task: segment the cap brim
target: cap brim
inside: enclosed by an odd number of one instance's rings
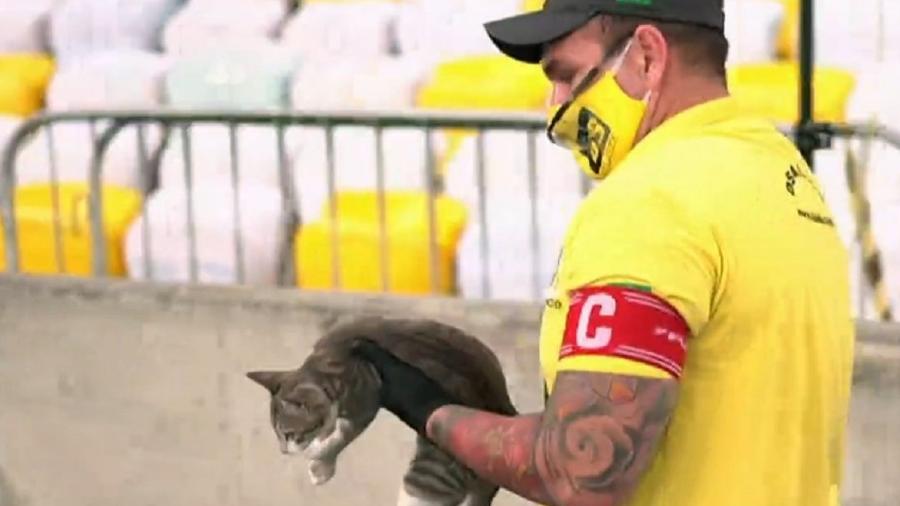
[[[590,20],[593,14],[588,11],[536,11],[489,22],[484,25],[491,40],[502,53],[516,60],[528,63],[536,63],[540,62],[545,44],[553,41],[571,32],[580,27]]]

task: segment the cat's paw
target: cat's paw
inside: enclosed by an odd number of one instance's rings
[[[334,476],[335,472],[335,463],[319,460],[311,460],[309,464],[308,470],[311,483],[316,486],[324,484]]]

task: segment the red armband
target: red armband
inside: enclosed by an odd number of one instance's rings
[[[637,361],[663,369],[677,378],[681,377],[686,351],[686,340],[690,332],[688,325],[676,309],[663,299],[651,293],[618,286],[586,287],[574,290],[570,293],[570,304],[559,358],[578,356],[613,356]]]

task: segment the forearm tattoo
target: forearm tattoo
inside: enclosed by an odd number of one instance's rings
[[[507,417],[450,405],[438,410],[429,422],[429,432],[437,443],[482,477],[530,500],[549,505],[616,505],[627,499],[651,460],[660,436],[664,430],[674,406],[677,394],[677,381],[585,372],[562,372],[558,377],[556,385],[543,414]]]

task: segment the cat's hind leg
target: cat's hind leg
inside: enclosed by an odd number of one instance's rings
[[[470,478],[464,468],[443,451],[424,438],[418,436],[414,456],[404,477],[398,499],[397,506],[456,506],[463,503],[469,493],[468,484]]]

